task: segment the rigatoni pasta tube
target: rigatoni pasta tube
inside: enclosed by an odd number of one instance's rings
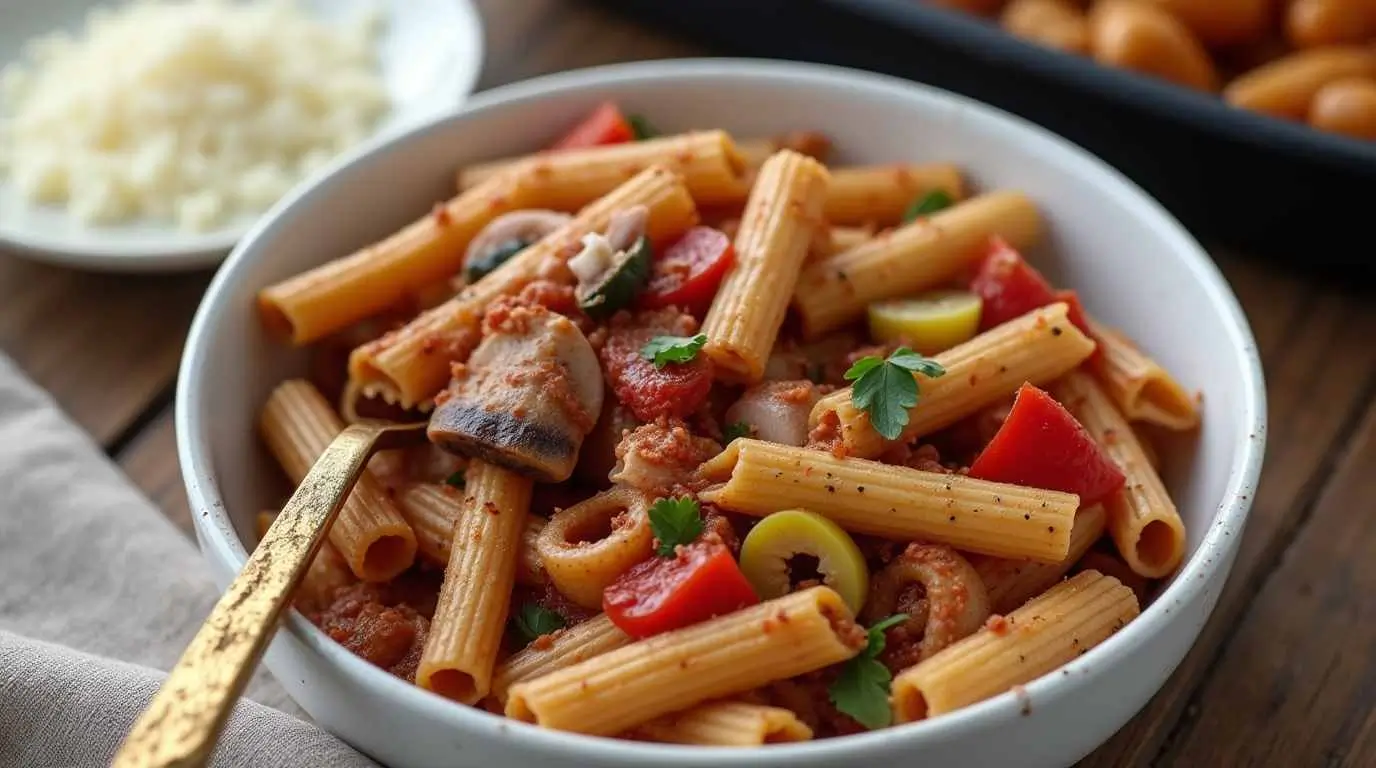
[[[984,584],[993,613],[1005,614],[1014,610],[1060,581],[1104,534],[1106,525],[1106,513],[1102,505],[1097,504],[1080,510],[1075,517],[1071,533],[1067,556],[1056,564],[1023,559],[1011,559],[975,555],[968,559]]]
[[[1185,527],[1176,507],[1158,474],[1153,468],[1136,435],[1093,376],[1076,370],[1053,385],[1051,392],[1089,432],[1127,477],[1124,488],[1103,502],[1108,514],[1107,527],[1120,553],[1134,572],[1152,578],[1161,578],[1172,572],[1183,558],[1185,547]]]
[[[760,746],[765,744],[807,741],[812,738],[812,730],[789,709],[737,701],[717,701],[703,704],[647,722],[624,735],[629,738],[648,741],[706,746]]]
[[[516,683],[537,678],[580,663],[630,644],[634,640],[618,628],[604,614],[600,614],[575,626],[557,631],[548,646],[538,647],[533,644],[513,654],[500,664],[494,673],[491,694],[504,706],[506,702],[508,689]]]
[[[785,679],[849,659],[865,646],[866,639],[839,595],[828,587],[814,587],[690,626],[644,639],[581,663],[510,687],[505,712],[509,717],[560,730],[613,736],[660,716],[709,700],[738,694],[776,680]]]
[[[650,166],[659,165],[679,173],[692,197],[700,205],[740,203],[747,196],[749,187],[745,178],[746,165],[730,136],[723,131],[714,130],[680,134],[639,141],[535,154],[522,158],[468,167],[459,173],[460,189],[475,187],[478,179],[492,179],[494,168],[517,169],[527,181],[526,187],[531,207],[575,211],[609,192]]]
[[[1096,324],[1091,329],[1098,340],[1102,354],[1095,358],[1093,370],[1116,405],[1129,420],[1147,422],[1175,430],[1188,430],[1197,426],[1200,418],[1195,399],[1159,364],[1140,350],[1119,332]]]
[[[461,270],[468,242],[491,221],[502,214],[532,206],[520,175],[491,177],[486,183],[464,192],[384,240],[266,288],[258,294],[258,308],[265,326],[299,345],[315,341],[392,306],[425,287],[442,281]]]
[[[1065,664],[1102,642],[1138,615],[1140,609],[1134,593],[1118,581],[1094,571],[1085,571],[1059,584],[1011,614],[996,632],[987,627],[899,674],[891,683],[894,722],[902,723],[942,715],[1008,691],[1016,685],[1025,684]]]
[[[872,227],[864,226],[832,226],[816,238],[810,252],[810,258],[825,258],[858,246],[872,239],[875,235],[875,231]]]
[[[784,149],[766,161],[751,192],[734,245],[737,258],[712,303],[700,331],[708,338],[705,351],[725,378],[750,384],[760,380],[786,311],[794,283],[815,234],[823,224],[821,215],[828,175],[824,166],[804,155]]]
[[[613,213],[640,204],[650,209],[646,233],[656,242],[664,242],[697,223],[697,210],[679,175],[667,169],[652,166],[586,208],[564,226],[528,248],[444,304],[424,313],[401,329],[355,349],[350,357],[349,374],[363,395],[377,395],[408,408],[416,406],[436,394],[450,378],[450,364],[466,357],[479,340],[482,315],[493,299],[518,292],[550,266],[560,265],[578,252],[582,235],[605,230]]]
[[[446,697],[472,705],[488,694],[505,626],[533,485],[532,480],[475,458],[467,469],[464,505],[454,527],[452,549],[425,646],[416,674],[416,684]]]
[[[414,533],[372,472],[364,469],[328,532],[329,540],[344,558],[355,575],[365,581],[387,581],[410,567],[414,561],[417,545]],[[265,443],[293,484],[299,484],[331,442],[344,428],[343,422],[312,384],[304,380],[290,380],[281,384],[271,393],[260,414],[259,429]]]
[[[920,399],[909,411],[909,422],[895,443],[905,443],[948,426],[1013,393],[1025,382],[1043,385],[1079,365],[1094,352],[1095,344],[1067,320],[1067,305],[1058,302],[1002,324],[933,357],[945,370],[945,375],[935,378],[918,377]],[[866,413],[853,405],[849,386],[822,398],[814,407],[809,420],[813,428],[824,420],[834,420],[846,454],[866,458],[879,457],[889,444],[872,426]]]
[[[698,494],[700,499],[734,512],[763,517],[782,509],[801,508],[823,515],[847,530],[902,541],[924,539],[971,552],[1060,563],[1066,557],[1078,499],[1077,495],[974,479],[967,476],[924,471],[853,458],[839,459],[831,453],[738,437],[722,453],[700,466],[699,475],[715,484]]]
[[[327,539],[321,545],[296,591],[297,604],[307,609],[322,609],[330,605],[336,590],[354,583],[357,579],[340,553]],[[277,513],[273,511],[265,511],[258,514],[258,535],[260,540],[264,538]]]
[[[824,210],[827,220],[833,224],[854,224],[875,223],[888,226],[900,223],[906,211],[917,198],[938,190],[958,201],[964,196],[964,186],[959,169],[952,164],[897,164],[859,167],[832,168]]]
[[[985,251],[991,236],[1000,236],[1016,249],[1033,246],[1041,232],[1040,218],[1033,203],[1020,192],[1004,191],[981,195],[878,236],[854,248],[809,264],[798,278],[792,301],[802,320],[804,335],[812,339],[861,318],[870,302],[917,293],[948,282],[977,260]]]
[[[403,516],[411,526],[417,538],[419,554],[432,564],[442,567],[447,566],[452,550],[454,525],[463,509],[464,491],[448,486],[433,484],[417,484],[407,487],[397,498],[398,506]],[[528,514],[523,533],[516,573],[516,582],[527,585],[544,584],[545,576],[538,551],[533,544],[547,521],[535,514]]]

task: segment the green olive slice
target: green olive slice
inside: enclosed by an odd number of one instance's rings
[[[799,554],[815,557],[825,584],[837,592],[852,611],[858,612],[864,603],[868,590],[869,575],[866,560],[851,537],[834,522],[818,514],[798,509],[774,512],[761,520],[749,533],[742,544],[740,555],[740,566],[745,576],[763,599],[769,599],[787,594],[791,587],[789,560]]]

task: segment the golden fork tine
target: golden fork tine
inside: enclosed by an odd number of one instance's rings
[[[294,592],[348,494],[374,451],[418,443],[425,439],[425,423],[397,425],[363,423],[349,426],[333,440],[300,484],[232,584],[227,589],[122,744],[112,764],[116,768],[144,768],[207,765],[221,729],[260,658]]]

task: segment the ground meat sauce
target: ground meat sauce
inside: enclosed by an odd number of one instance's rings
[[[827,410],[821,417],[818,422],[811,430],[808,435],[807,448],[831,453],[838,458],[845,458],[847,454],[842,434],[839,416],[834,410]]]
[[[362,582],[337,590],[331,604],[310,618],[331,638],[365,660],[405,680],[413,681],[429,630],[429,619],[410,604],[396,601],[396,585],[405,579],[390,584],[380,585]],[[428,607],[433,614],[433,592]]]
[[[815,738],[824,738],[866,732],[866,728],[836,708],[830,699],[829,688],[840,673],[840,664],[773,684],[765,689],[765,696],[773,706],[789,709],[813,730]]]
[[[677,487],[693,488],[697,485],[696,470],[704,462],[720,453],[722,447],[711,439],[695,436],[683,421],[662,417],[624,433],[615,450],[617,462],[612,474],[613,481],[631,486],[648,493],[662,495]]]
[[[747,530],[743,527],[739,529],[733,521],[734,517],[738,522],[743,516],[729,514],[710,504],[702,503],[701,510],[704,526],[704,536],[714,536],[729,549],[734,557],[738,557],[740,549],[740,537],[737,530]]]
[[[698,409],[707,399],[713,384],[713,368],[710,358],[700,352],[690,362],[670,363],[659,369],[642,355],[643,347],[656,336],[690,336],[697,332],[697,322],[692,316],[671,308],[634,314],[619,313],[612,319],[609,333],[599,352],[607,382],[618,400],[632,411],[638,420],[648,422],[662,416],[684,419]]]

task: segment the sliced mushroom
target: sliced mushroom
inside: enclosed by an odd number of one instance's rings
[[[556,211],[541,209],[528,209],[508,213],[494,219],[469,242],[464,261],[464,272],[469,282],[473,282],[499,266],[517,252],[555,231],[572,219],[570,215]]]
[[[808,420],[812,408],[820,398],[816,385],[807,380],[765,382],[749,389],[726,411],[726,424],[745,423],[755,437],[771,442],[794,446],[806,445],[808,434]]]
[[[604,386],[597,357],[584,335],[571,321],[540,306],[511,308],[489,332],[444,394],[437,397],[428,432],[431,441],[449,451],[500,464],[544,482],[561,482],[571,476],[583,441],[602,407]]]

